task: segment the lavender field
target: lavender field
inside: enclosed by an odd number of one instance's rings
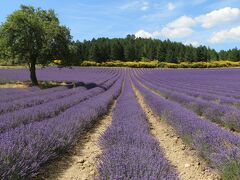
[[[151,180],[164,179],[174,180],[179,179],[228,179],[239,180],[240,178],[240,69],[185,69],[173,70],[164,69],[100,68],[90,67],[82,68],[78,67],[57,69],[53,67],[37,70],[38,79],[42,81],[73,82],[79,86],[68,86],[64,85],[43,89],[34,87],[22,88],[0,88],[0,179],[115,179],[147,179]],[[29,81],[28,69],[1,69],[0,74],[0,84]]]

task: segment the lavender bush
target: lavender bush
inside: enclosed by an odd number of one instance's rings
[[[43,90],[34,94],[34,96],[28,95],[28,97],[22,98],[9,102],[1,103],[0,110],[0,114],[2,113],[14,111],[19,109],[26,108],[42,104],[58,99],[59,99],[76,94],[83,93],[88,88],[84,86],[84,87],[75,88],[71,89],[63,88],[66,90],[62,90],[62,87],[49,89],[47,90]],[[97,87],[107,88],[104,86],[104,82],[105,83],[111,79],[115,78],[115,76],[112,77],[107,79],[102,79],[96,82],[100,82],[99,84],[93,83],[96,84]],[[91,87],[94,88],[94,87],[95,86]]]
[[[41,95],[31,97],[27,97],[23,99],[19,99],[4,103],[5,102],[1,103],[0,110],[0,114],[2,114],[8,112],[16,111],[17,110],[34,106],[42,104],[59,99],[79,93],[82,93],[87,90],[85,89],[87,88],[81,87],[78,88],[68,89],[62,91],[58,91]]]
[[[161,71],[157,70],[151,71],[146,70],[142,71],[138,71],[141,78],[146,78],[146,79],[161,83],[161,85],[170,87],[177,88],[181,87],[183,90],[187,90],[196,92],[202,92],[210,94],[236,98],[240,99],[240,94],[239,89],[240,83],[238,82],[239,78],[239,69],[222,69],[206,70],[202,70],[197,69],[193,70],[169,70]],[[224,86],[222,85],[224,81]]]
[[[84,82],[85,84],[92,83],[99,84],[103,82],[103,80],[109,79],[109,77],[112,78],[117,75],[119,71],[118,70],[104,69],[106,70],[100,69],[89,69],[89,71],[87,71],[87,69],[76,69],[69,70],[63,69],[59,70],[56,68],[46,68],[48,69],[40,70],[40,72],[44,71],[44,78],[41,80],[63,81],[73,81]],[[50,88],[49,89],[33,92],[26,91],[20,94],[10,94],[6,95],[0,99],[0,103],[3,102],[10,102],[17,99],[22,99],[28,97],[33,97],[37,96],[65,90],[68,88],[64,87],[60,87],[62,86],[58,87]],[[13,76],[16,72],[19,75],[16,77],[21,77],[22,73],[21,71],[25,71],[25,69],[19,69],[21,70],[1,70],[0,73],[4,74],[4,71],[5,71],[6,75],[5,76],[9,78],[11,75],[12,72]],[[63,73],[63,75],[59,77],[59,73]],[[21,79],[21,78],[18,80],[27,80],[25,79]],[[6,73],[6,72],[11,72],[11,73]]]
[[[60,92],[68,89],[66,88],[68,87],[61,86],[57,86],[59,87],[55,87],[43,90],[35,91],[31,92],[25,91],[19,94],[20,93],[6,95],[0,99],[0,103],[2,103],[0,104],[9,102],[19,99],[19,100],[21,99],[29,97],[33,97],[41,95],[44,95],[55,92]]]
[[[80,67],[72,67],[71,69],[67,68],[61,68],[61,69],[54,67],[49,67],[47,68],[38,68],[37,71],[38,80],[49,81],[77,81],[84,82],[88,83],[93,82],[99,77],[110,77],[114,74],[119,71],[118,69],[110,68],[106,68]],[[10,81],[25,81],[29,80],[29,74],[28,69],[1,69],[0,74],[0,82],[1,80]]]
[[[134,82],[137,87],[144,96],[146,101],[156,114],[157,114],[163,119],[167,121],[170,125],[174,127],[178,134],[189,144],[194,148],[215,167],[218,168],[222,175],[226,179],[240,179],[240,136],[232,134],[232,133],[219,127],[216,125],[202,118],[197,117],[194,113],[184,108],[180,105],[171,101],[165,99],[153,93],[146,89],[138,83],[135,78]]]
[[[177,73],[174,71],[163,71],[162,73],[158,73],[162,71],[159,71],[151,73],[151,71],[147,71],[147,75],[142,73],[138,73],[140,79],[146,80],[146,81],[155,83],[155,84],[168,89],[172,91],[181,92],[194,97],[197,98],[201,98],[210,101],[214,101],[218,103],[231,105],[239,107],[240,105],[240,94],[237,89],[237,86],[239,90],[240,84],[239,86],[235,85],[237,84],[237,76],[232,76],[225,74],[229,79],[228,81],[229,85],[224,82],[224,86],[229,88],[224,89],[229,93],[228,97],[224,92],[218,90],[219,86],[222,87],[222,84],[221,86],[219,85],[215,88],[214,89],[215,84],[213,84],[217,82],[218,76],[222,77],[220,73],[214,74],[215,75],[211,78],[207,77],[209,72],[199,71],[201,72],[197,71],[198,74],[192,78],[192,74],[197,73],[193,71],[181,71]],[[204,88],[199,88],[198,83],[201,83],[201,76],[199,77],[198,78],[199,74],[203,74],[205,78],[204,80],[210,79],[211,84],[205,86],[207,87]],[[233,94],[231,86],[232,88],[234,85],[234,90],[236,87],[236,89]],[[208,90],[212,88],[213,89],[210,94]],[[192,88],[187,88],[185,84],[186,84]],[[194,83],[196,81],[198,84],[195,83]],[[218,82],[222,82],[224,81],[220,81]]]
[[[170,90],[149,82],[144,80],[140,81],[150,88],[156,90],[163,96],[168,99],[172,100],[179,103],[184,106],[198,114],[198,115],[203,116],[208,119],[219,124],[231,129],[232,130],[240,132],[240,110],[234,107],[218,104],[201,99],[197,98],[194,98],[185,94]]]
[[[86,91],[83,93],[79,93],[57,100],[47,103],[28,108],[8,113],[6,113],[0,116],[0,133],[2,133],[12,128],[15,128],[23,124],[27,124],[34,121],[40,121],[46,118],[50,118],[56,116],[60,113],[73,106],[79,104],[79,103],[97,95],[104,92],[106,88],[107,89],[112,86],[112,84],[116,81],[116,77],[115,79],[110,80],[105,83],[103,87],[97,87],[90,90]]]
[[[84,129],[90,128],[97,119],[108,111],[108,107],[114,98],[118,97],[121,87],[121,77],[119,80],[112,85],[108,90],[102,93],[97,96],[72,107],[65,111],[61,114],[53,118],[44,120],[40,122],[33,122],[8,131],[0,135],[0,177],[3,179],[21,179],[24,177],[29,177],[34,175],[40,167],[40,165],[55,157],[61,152],[66,150],[75,143],[78,137],[80,136]]]
[[[103,147],[105,151],[100,158],[100,162],[98,167],[99,173],[98,179],[153,179],[178,179],[178,178],[173,168],[164,157],[164,156],[158,142],[149,134],[149,127],[146,120],[146,116],[137,102],[128,78],[126,80],[125,86],[121,96],[117,101],[116,106],[113,111],[113,119],[112,123],[100,139],[100,143]]]
[[[238,133],[230,132],[227,128],[240,132],[240,74],[239,69],[174,70],[150,69],[97,68],[93,67],[82,68],[74,67],[72,69],[51,67],[37,70],[39,80],[50,81],[75,81],[84,84],[90,84],[86,89],[82,87],[68,89],[64,87],[58,87],[42,90],[38,88],[16,89],[0,89],[0,179],[31,179],[45,163],[66,151],[73,146],[81,135],[106,113],[114,98],[118,98],[124,76],[126,81],[123,91],[113,111],[113,122],[101,137],[100,144],[104,148],[98,164],[99,175],[97,179],[178,179],[175,170],[165,158],[159,143],[149,134],[149,126],[146,120],[146,116],[137,101],[128,76],[130,74],[135,85],[143,95],[147,104],[151,107],[153,111],[172,126],[183,140],[193,148],[214,167],[219,170],[224,180],[231,179],[240,179],[240,137]],[[0,70],[0,82],[19,81],[28,81],[29,72],[25,69],[17,69],[15,70]],[[161,95],[153,94],[148,88],[158,91]],[[149,88],[142,87],[143,84]]]

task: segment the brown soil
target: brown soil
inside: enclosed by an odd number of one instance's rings
[[[219,175],[210,168],[208,167],[206,162],[201,158],[199,158],[196,151],[186,145],[176,133],[172,127],[155,115],[152,111],[144,101],[143,97],[138,90],[134,88],[139,103],[143,109],[146,113],[150,126],[150,130],[152,135],[159,141],[162,148],[164,152],[166,157],[170,162],[176,169],[179,175],[180,179],[185,180],[216,180],[220,179]]]
[[[75,180],[86,180],[93,179],[97,174],[97,160],[102,152],[101,148],[98,144],[98,141],[103,132],[104,132],[111,123],[112,117],[112,110],[115,105],[115,102],[111,108],[110,107],[109,113],[96,123],[94,127],[81,137],[75,147],[71,151],[71,152],[66,155],[64,155],[56,160],[40,171],[40,173],[36,179],[42,179]]]

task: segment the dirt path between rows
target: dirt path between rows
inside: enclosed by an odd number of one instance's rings
[[[64,155],[59,159],[51,163],[43,171],[45,172],[40,172],[40,175],[35,179],[62,180],[86,180],[93,179],[97,174],[97,160],[101,154],[102,151],[98,142],[99,139],[102,134],[107,128],[111,124],[112,118],[112,110],[116,103],[116,99],[113,104],[109,110],[109,113],[101,119],[97,121],[93,128],[87,132],[80,138],[76,145],[71,152],[66,155]]]
[[[158,140],[164,152],[166,157],[170,162],[176,169],[178,173],[180,179],[185,180],[219,180],[220,178],[213,170],[208,167],[205,161],[197,156],[197,152],[186,145],[180,138],[176,133],[172,127],[155,115],[145,102],[143,97],[138,90],[134,86],[134,90],[137,97],[139,103],[145,112],[147,116],[150,126],[150,131],[153,136]]]

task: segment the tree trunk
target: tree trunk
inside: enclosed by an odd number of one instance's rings
[[[38,81],[36,75],[36,69],[35,65],[36,63],[35,62],[37,61],[31,61],[30,68],[30,75],[31,81],[33,86],[38,86]]]

